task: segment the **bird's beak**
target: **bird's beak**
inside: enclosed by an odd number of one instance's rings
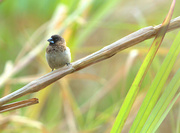
[[[54,42],[52,38],[51,38],[47,40],[49,42],[53,44],[54,44]]]

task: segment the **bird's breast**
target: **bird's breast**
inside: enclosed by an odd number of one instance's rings
[[[46,49],[46,59],[48,63],[51,68],[56,68],[56,69],[63,66],[67,63],[70,63],[71,57],[70,51],[68,47],[67,46],[66,50],[62,51],[59,49],[54,48],[50,47],[52,48],[47,49],[49,48]]]

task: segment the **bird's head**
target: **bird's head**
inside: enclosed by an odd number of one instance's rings
[[[51,43],[49,44],[65,44],[65,42],[64,38],[58,35],[52,35],[51,38],[50,37],[47,41]]]

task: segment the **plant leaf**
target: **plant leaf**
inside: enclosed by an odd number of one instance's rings
[[[116,133],[121,131],[126,120],[128,116],[134,102],[140,87],[142,82],[143,81],[146,74],[154,58],[159,47],[160,46],[163,39],[167,30],[170,20],[172,16],[173,11],[175,3],[175,0],[174,0],[172,4],[169,12],[162,25],[155,38],[147,55],[145,58],[143,63],[140,68],[128,93],[119,112],[111,131],[111,133]],[[132,131],[136,129],[136,127],[139,122],[137,119],[136,121],[132,128],[131,127]]]
[[[166,116],[167,115],[169,111],[168,110],[171,109],[174,103],[173,102],[170,104],[170,103],[178,90],[180,86],[180,68],[179,70],[173,78],[166,89],[165,90],[161,97],[157,103],[148,119],[141,132],[147,132],[152,133],[153,131],[155,132]],[[179,93],[174,100],[174,101],[175,102],[177,98],[178,98],[180,93]],[[171,105],[169,106],[169,107],[165,113],[165,111],[169,104]],[[155,129],[156,126],[156,130]]]

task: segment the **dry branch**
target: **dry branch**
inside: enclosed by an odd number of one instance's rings
[[[32,99],[25,100],[18,102],[8,104],[4,105],[3,104],[0,108],[0,113],[9,111],[20,108],[28,106],[39,103],[37,98],[30,98]]]
[[[104,60],[113,56],[114,55],[118,52],[130,47],[147,39],[154,37],[157,33],[160,27],[160,25],[154,26],[156,27],[151,26],[143,28],[133,33],[128,35],[117,41],[111,44],[92,54],[74,62],[70,65],[56,70],[45,75],[33,81],[16,91],[11,93],[8,95],[0,99],[0,106],[9,102],[15,99],[23,96],[29,93],[32,93],[40,90],[51,84],[61,78],[68,74],[72,73],[79,70],[91,65],[97,62]],[[172,20],[169,26],[168,31],[170,31],[176,29],[180,27],[180,16]]]

